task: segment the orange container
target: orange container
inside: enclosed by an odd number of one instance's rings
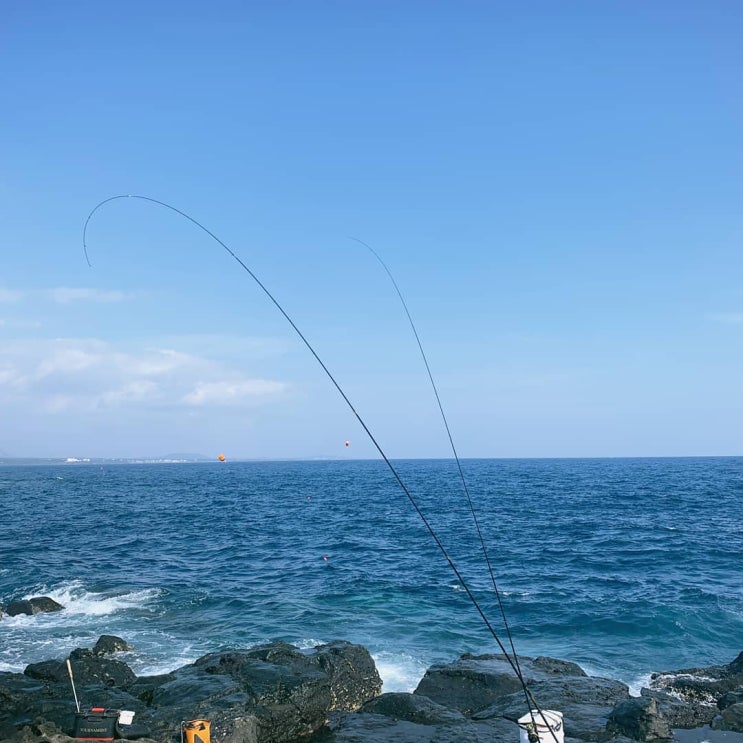
[[[210,721],[200,719],[198,720],[186,721],[182,723],[182,731],[185,736],[186,743],[210,743]]]

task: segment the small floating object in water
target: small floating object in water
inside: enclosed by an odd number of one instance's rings
[[[226,457],[224,454],[220,453],[217,458],[220,462],[222,462],[226,461]]]
[[[349,440],[345,441],[345,446],[348,447],[350,446],[350,442],[348,441]]]
[[[323,558],[322,556],[323,561],[328,561],[328,556],[324,555],[323,554]]]

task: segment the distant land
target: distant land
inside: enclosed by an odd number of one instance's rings
[[[102,457],[52,457],[48,458],[32,457],[13,457],[0,454],[0,465],[14,465],[85,464],[168,463],[212,462],[216,461],[216,457],[208,457],[204,455],[191,453],[174,453],[161,456],[147,457],[110,458]]]
[[[15,457],[0,454],[0,466],[66,465],[99,465],[126,464],[172,464],[195,463],[211,463],[220,461],[216,456],[209,457],[204,455],[191,453],[175,453],[161,456],[139,457],[50,457],[46,458],[36,457]],[[258,462],[263,461],[333,461],[340,458],[328,456],[329,457],[292,458],[244,458],[238,457],[232,458],[228,457],[226,461]]]

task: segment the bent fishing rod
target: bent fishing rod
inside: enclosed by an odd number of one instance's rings
[[[515,673],[524,687],[526,686],[521,670],[510,627],[495,576],[490,558],[482,532],[476,510],[473,503],[461,463],[433,374],[416,327],[406,302],[396,280],[388,266],[376,250],[367,243],[355,237],[350,237],[355,241],[368,249],[380,264],[389,278],[400,301],[413,334],[426,370],[427,374],[448,439],[457,468],[459,477],[483,554],[513,656]],[[527,696],[527,706],[529,701]]]
[[[541,712],[526,684],[517,662],[514,662],[471,589],[451,557],[443,543],[391,461],[345,392],[309,341],[283,307],[259,278],[237,254],[215,234],[204,225],[189,214],[166,202],[148,196],[136,194],[120,194],[103,199],[91,210],[84,224],[82,238],[84,255],[88,266],[92,268],[87,243],[87,230],[93,216],[105,205],[121,199],[134,199],[155,204],[183,217],[209,236],[227,252],[251,278],[267,297],[289,324],[319,365],[356,419],[390,471],[464,590],[470,601],[521,683],[528,703],[529,699],[536,709]]]

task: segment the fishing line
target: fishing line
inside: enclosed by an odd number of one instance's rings
[[[525,685],[508,620],[505,611],[483,535],[458,454],[438,390],[429,363],[416,327],[401,291],[391,271],[378,252],[365,242],[355,237],[349,237],[368,249],[381,265],[388,276],[402,305],[418,347],[430,382],[457,467],[460,481],[462,485],[491,580],[512,653],[515,666],[511,664],[516,674],[523,686]]]
[[[93,208],[85,221],[82,238],[84,254],[88,266],[92,267],[87,247],[87,230],[92,217],[105,205],[116,200],[125,199],[136,199],[161,206],[185,218],[217,242],[249,275],[286,320],[315,359],[357,420],[385,463],[458,580],[480,617],[524,687],[524,691],[536,706],[535,700],[526,687],[511,658],[472,591],[447,551],[444,545],[392,463],[340,385],[317,353],[314,348],[282,306],[257,276],[242,260],[239,256],[208,228],[185,212],[165,202],[148,196],[133,194],[121,194],[104,199]]]

